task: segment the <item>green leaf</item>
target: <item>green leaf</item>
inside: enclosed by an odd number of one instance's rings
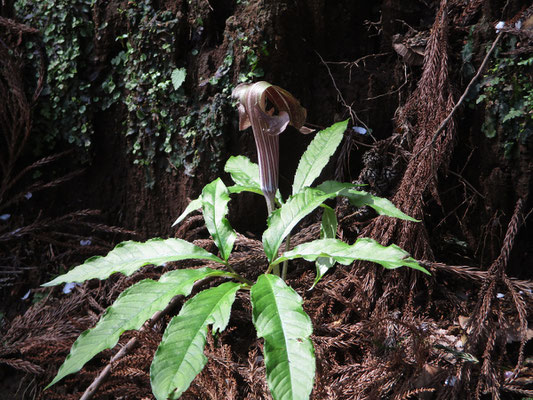
[[[259,190],[253,187],[242,186],[238,185],[233,185],[228,187],[228,190],[230,194],[237,194],[243,192],[249,192],[257,194],[263,196],[263,193],[260,188]]]
[[[375,210],[380,215],[384,215],[414,222],[420,222],[420,221],[407,215],[397,208],[394,205],[390,200],[380,197],[372,195],[369,192],[353,190],[342,191],[341,195],[346,196],[351,204],[357,207],[369,206]]]
[[[252,162],[246,156],[231,156],[226,163],[224,170],[230,174],[236,185],[228,187],[229,193],[239,193],[245,191],[255,193],[260,195],[264,195],[260,184],[259,169],[258,165]],[[282,199],[279,189],[276,194],[276,199],[282,204]]]
[[[172,238],[170,239],[153,239],[143,243],[139,242],[129,241],[123,242],[118,245],[104,257],[98,256],[87,259],[84,264],[79,265],[65,274],[58,277],[42,286],[52,286],[69,282],[81,282],[91,279],[98,279],[102,280],[107,278],[114,273],[122,273],[127,276],[130,275],[142,267],[149,264],[158,265],[168,262],[189,259],[201,259],[224,263],[221,259],[201,248],[181,239]]]
[[[164,274],[158,282],[147,278],[127,288],[105,312],[95,327],[82,333],[74,343],[69,354],[60,368],[56,376],[47,388],[53,385],[67,375],[78,371],[97,354],[106,349],[112,348],[117,344],[122,333],[129,330],[137,330],[156,312],[165,308],[172,298],[177,295],[189,296],[195,282],[210,276],[224,276],[226,272],[205,268],[199,269],[177,270]]]
[[[176,399],[186,390],[196,375],[201,372],[207,361],[203,352],[205,345],[208,325],[213,325],[212,332],[223,331],[228,323],[232,305],[234,301],[236,292],[240,287],[240,283],[228,282],[215,287],[202,291],[185,303],[179,314],[171,320],[165,332],[161,343],[158,348],[150,369],[152,391],[157,400]]]
[[[514,109],[513,107],[504,117],[502,121],[504,123],[510,120],[520,116],[524,115],[524,111],[519,109]]]
[[[259,170],[258,165],[252,162],[245,156],[231,156],[225,164],[224,171],[229,173],[237,186],[247,187],[258,191],[261,195],[262,193],[260,185]]]
[[[217,179],[204,187],[201,198],[202,198],[203,216],[208,230],[212,236],[218,248],[223,259],[227,261],[233,247],[234,242],[236,238],[236,234],[226,218],[228,210],[228,203],[230,199],[228,190],[220,178]]]
[[[268,228],[264,231],[262,239],[265,253],[270,263],[276,257],[280,246],[285,238],[299,221],[319,206],[326,200],[336,196],[339,192],[326,193],[317,189],[304,187],[301,192],[295,195],[291,196],[283,206],[272,213],[268,220]]]
[[[334,209],[326,205],[322,205],[323,209],[320,237],[323,238],[335,238],[337,231],[337,224],[338,226],[336,215]]]
[[[323,210],[320,238],[322,239],[326,238],[335,239],[336,237],[337,225],[337,220],[335,210],[330,207],[326,205],[323,205],[324,211]],[[316,265],[316,277],[314,282],[312,288],[316,285],[326,272],[336,264],[335,260],[330,257],[318,257],[315,263]]]
[[[330,180],[322,183],[316,187],[318,189],[326,193],[331,193],[336,192],[340,195],[345,195],[349,189],[355,189],[358,185],[350,183],[341,182]]]
[[[186,76],[186,69],[184,68],[177,68],[172,71],[171,78],[174,89],[177,90],[179,89],[185,80]]]
[[[421,222],[409,216],[394,206],[394,204],[388,199],[376,196],[364,191],[359,191],[354,189],[356,185],[349,183],[345,183],[334,181],[326,181],[316,187],[318,189],[326,193],[337,192],[339,195],[347,197],[351,204],[357,207],[369,206],[375,210],[378,214],[416,222]]]
[[[179,224],[186,217],[192,212],[198,209],[202,208],[202,201],[201,197],[191,201],[182,213],[176,220],[172,225],[172,227],[173,227]]]
[[[282,279],[274,275],[269,274],[259,276],[256,284],[252,287],[250,296],[253,309],[253,322],[259,338],[264,338],[264,352],[267,380],[272,396],[274,400],[307,400],[312,390],[315,371],[315,360],[313,346],[310,337],[312,330],[311,320],[302,307],[302,299],[295,291],[284,283]]]
[[[329,161],[330,158],[335,152],[342,139],[348,124],[348,120],[334,124],[328,128],[317,133],[315,137],[302,156],[295,174],[293,186],[293,194],[300,192],[303,187],[310,186],[320,174]]]
[[[314,261],[320,257],[332,257],[338,262],[344,265],[348,265],[356,260],[368,261],[377,263],[388,269],[393,269],[405,266],[418,270],[430,275],[428,271],[417,263],[407,252],[396,245],[383,246],[374,240],[367,238],[360,238],[352,246],[346,243],[336,239],[321,239],[299,245],[293,249],[286,252],[272,263],[273,266],[289,259],[303,258],[308,261]]]

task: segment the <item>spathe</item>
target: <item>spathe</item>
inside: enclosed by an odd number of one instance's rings
[[[244,130],[251,126],[254,134],[258,155],[261,188],[266,198],[269,215],[274,209],[274,202],[275,194],[278,188],[279,150],[279,140],[278,135],[284,131],[288,125],[292,125],[301,132],[306,134],[313,131],[304,126],[307,111],[292,94],[281,88],[264,81],[260,81],[253,84],[240,84],[233,91],[232,96],[238,100],[239,124],[239,129]],[[267,109],[268,105],[272,107]]]

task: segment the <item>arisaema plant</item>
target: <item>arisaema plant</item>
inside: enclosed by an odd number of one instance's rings
[[[305,111],[288,92],[262,81],[250,86],[239,86],[235,93],[240,102],[240,128],[252,126],[258,147],[259,166],[243,156],[231,157],[224,166],[234,182],[228,186],[219,178],[205,186],[199,198],[192,201],[175,222],[179,224],[192,210],[201,209],[207,228],[218,250],[215,254],[181,239],[154,239],[144,242],[125,241],[103,257],[93,257],[43,286],[52,286],[70,282],[81,282],[91,279],[105,279],[115,273],[130,275],[142,267],[189,259],[205,260],[217,264],[217,268],[176,269],[164,274],[157,280],[145,279],[126,289],[106,311],[95,326],[80,335],[50,386],[80,369],[97,354],[116,345],[124,331],[139,329],[155,313],[164,309],[176,295],[189,296],[195,284],[210,277],[224,278],[224,282],[199,292],[185,302],[178,314],[169,322],[151,365],[150,374],[153,393],[157,400],[177,399],[185,392],[197,374],[201,372],[207,361],[203,351],[207,336],[224,330],[230,321],[232,305],[238,291],[248,292],[253,311],[251,316],[258,338],[263,340],[264,358],[269,389],[275,400],[307,400],[312,392],[315,372],[315,356],[311,339],[312,323],[302,306],[302,298],[275,272],[279,264],[299,258],[316,262],[316,283],[336,263],[347,265],[357,260],[371,261],[389,269],[405,266],[427,273],[408,253],[395,245],[383,246],[371,239],[360,238],[351,244],[335,239],[337,222],[334,210],[323,202],[341,195],[357,206],[369,205],[382,215],[416,221],[399,210],[388,200],[371,195],[348,183],[328,181],[312,187],[340,143],[347,126],[347,121],[337,123],[317,133],[300,160],[294,179],[291,196],[284,201],[277,189],[277,137],[289,123],[304,131]],[[265,195],[270,215],[262,241],[267,261],[263,273],[253,282],[235,272],[229,261],[237,234],[226,218],[230,196],[244,191]],[[282,244],[301,219],[322,207],[322,238],[280,252]],[[266,139],[257,138],[257,134],[266,135]]]

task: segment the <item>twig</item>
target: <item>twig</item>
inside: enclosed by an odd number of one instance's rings
[[[376,138],[369,132],[371,132],[367,125],[361,120],[359,118],[351,106],[352,105],[348,105],[342,93],[338,87],[329,67],[329,66],[324,60],[320,54],[316,50],[315,52],[320,59],[322,63],[326,68],[329,76],[342,104],[348,111],[353,122],[357,121],[360,124],[365,128],[375,142],[377,142]]]
[[[336,65],[355,66],[358,67],[360,62],[370,58],[374,58],[378,57],[393,54],[390,52],[383,52],[385,53],[369,54],[359,58],[354,61],[347,61],[335,62],[329,61],[325,63],[329,64]]]
[[[104,368],[98,376],[86,390],[80,399],[81,400],[87,400],[91,399],[93,395],[98,389],[102,385],[109,375],[111,371],[113,363],[128,353],[136,344],[138,340],[137,337],[133,337],[133,338],[129,340],[127,344],[111,359],[109,364]]]
[[[383,97],[391,95],[398,92],[408,83],[407,66],[404,62],[404,73],[405,79],[403,83],[396,89],[376,96],[366,98],[365,100],[369,101],[370,100],[374,100]]]
[[[493,52],[503,33],[504,32],[500,32],[497,36],[493,42],[491,47],[487,53],[476,73],[467,86],[465,90],[458,101],[454,106],[446,118],[443,120],[433,136],[431,142],[418,151],[413,158],[413,160],[417,158],[420,154],[423,151],[429,147],[434,145],[439,135],[444,129],[466,98],[471,89],[480,76],[484,70],[492,53]]]
[[[281,277],[283,281],[285,281],[288,268],[288,260],[285,260],[283,263],[282,268],[282,272]],[[289,233],[287,236],[285,243],[285,251],[288,251],[290,247],[291,234]]]
[[[486,196],[485,196],[479,192],[476,188],[463,177],[459,174],[453,171],[449,170],[448,172],[452,175],[456,176],[459,180],[471,189],[472,191],[483,199],[486,199]]]
[[[436,272],[447,272],[456,275],[457,277],[477,282],[481,284],[491,277],[491,273],[486,270],[481,270],[472,266],[462,265],[450,265],[443,263],[435,262],[427,260],[417,260],[421,265]],[[533,299],[533,281],[529,280],[521,280],[514,278],[510,278],[510,281],[517,290],[522,292],[527,296]]]
[[[106,380],[110,373],[114,363],[128,353],[138,343],[138,335],[129,340],[125,346],[121,348],[121,350],[113,356],[108,364],[100,373],[86,390],[80,399],[81,400],[89,400],[98,389]],[[172,299],[168,305],[162,310],[155,313],[150,320],[147,321],[139,330],[139,332],[143,332],[149,329],[157,322],[180,302],[183,296],[179,295]]]

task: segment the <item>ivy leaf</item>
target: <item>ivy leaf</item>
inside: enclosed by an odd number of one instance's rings
[[[208,325],[212,325],[213,333],[223,331],[228,323],[232,305],[234,301],[236,292],[240,288],[240,284],[232,282],[227,282],[218,286],[202,291],[185,303],[178,315],[171,320],[163,336],[162,341],[157,350],[150,371],[152,390],[157,400],[177,399],[188,387],[197,374],[201,372],[207,361],[203,351],[206,342],[207,330]]]
[[[520,116],[524,115],[524,111],[519,109],[511,108],[507,114],[506,114],[502,120],[503,123]]]
[[[171,76],[172,83],[175,90],[178,90],[181,86],[185,80],[186,76],[186,69],[184,68],[177,68],[172,71]]]
[[[430,275],[428,271],[417,263],[407,252],[396,245],[383,246],[374,240],[367,238],[359,238],[352,246],[346,243],[336,239],[321,239],[299,245],[293,249],[286,252],[272,263],[273,266],[289,259],[303,258],[308,261],[314,261],[320,257],[332,257],[336,261],[344,265],[348,265],[356,260],[368,261],[377,263],[388,269],[393,269],[405,266],[415,269]]]
[[[190,202],[182,213],[176,220],[172,225],[172,227],[176,226],[177,225],[182,221],[192,212],[198,209],[202,208],[202,201],[201,197],[198,198]]]
[[[114,273],[120,273],[129,276],[143,266],[151,264],[156,265],[160,265],[167,262],[190,259],[200,259],[223,263],[223,260],[201,248],[181,239],[173,238],[168,239],[153,239],[143,243],[132,241],[127,241],[119,244],[105,256],[98,256],[87,259],[84,264],[78,266],[66,273],[41,286],[47,287],[69,282],[82,282],[91,279],[98,279],[102,280],[107,278]]]
[[[264,231],[262,239],[265,253],[270,263],[276,257],[280,246],[285,238],[302,218],[310,213],[323,203],[324,201],[337,195],[339,191],[334,191],[330,193],[325,193],[322,191],[314,188],[304,187],[301,192],[295,195],[291,196],[283,206],[272,213],[268,219],[268,228]]]
[[[203,216],[208,230],[212,236],[218,248],[223,259],[227,261],[233,247],[234,242],[236,238],[236,234],[226,218],[228,210],[229,194],[228,190],[220,178],[217,179],[204,187],[201,198],[202,198]]]
[[[326,205],[322,205],[324,209],[322,217],[320,237],[322,239],[326,238],[335,239],[336,237],[337,225],[337,220],[335,210],[330,207]],[[334,259],[330,257],[318,257],[315,263],[316,267],[316,277],[312,287],[313,288],[330,268],[332,268],[336,263]]]
[[[257,332],[257,336],[264,339],[264,352],[267,380],[272,396],[274,400],[307,400],[312,390],[315,371],[315,361],[313,345],[310,339],[312,328],[311,320],[302,307],[302,299],[295,291],[284,283],[282,279],[272,274],[259,276],[256,284],[252,287],[250,296],[253,309],[253,322]]]
[[[158,282],[147,278],[127,288],[105,312],[95,327],[82,333],[74,343],[69,354],[60,368],[56,376],[47,388],[53,385],[67,375],[77,372],[90,360],[97,354],[106,349],[112,348],[117,344],[122,333],[129,330],[137,330],[156,312],[164,309],[173,297],[177,295],[189,296],[195,282],[210,276],[222,276],[226,273],[207,268],[199,269],[177,270],[164,274]]]
[[[331,157],[335,152],[342,139],[348,124],[348,120],[334,124],[328,128],[317,133],[317,134],[304,153],[300,160],[295,174],[293,186],[293,194],[300,192],[303,187],[310,186],[320,174],[329,161]]]

